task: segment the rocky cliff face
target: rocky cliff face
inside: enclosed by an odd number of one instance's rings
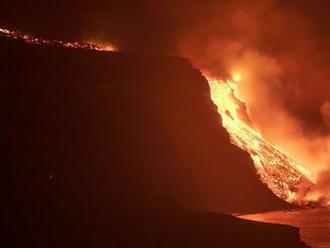
[[[17,247],[27,242],[35,245],[61,247],[69,242],[87,246],[96,241],[126,246],[120,242],[131,234],[136,238],[132,240],[146,247],[154,247],[144,235],[151,231],[156,243],[166,236],[171,244],[177,244],[180,235],[188,235],[186,239],[195,244],[193,237],[199,230],[200,220],[204,223],[201,237],[219,239],[217,229],[223,225],[222,232],[226,233],[230,222],[246,228],[246,240],[252,244],[259,239],[256,235],[249,238],[249,225],[232,217],[228,223],[221,220],[227,216],[201,219],[194,214],[177,214],[177,209],[188,208],[221,212],[245,212],[288,207],[285,203],[275,197],[259,180],[247,155],[230,144],[227,134],[220,126],[220,120],[211,101],[207,81],[185,59],[173,57],[160,57],[119,53],[108,53],[75,49],[34,46],[17,41],[0,38],[1,65],[0,69],[1,83],[2,140],[4,144],[2,181],[4,221],[7,225],[8,237],[12,237]],[[296,229],[288,228],[289,236],[299,248],[301,244]],[[181,229],[165,235],[171,225],[179,225]],[[196,227],[183,231],[185,223]],[[142,230],[139,237],[135,237],[136,230]],[[172,216],[172,220],[166,221],[163,216]],[[109,234],[109,230],[117,230],[114,236]],[[176,213],[158,214],[170,210]],[[228,233],[235,234],[234,227]]]

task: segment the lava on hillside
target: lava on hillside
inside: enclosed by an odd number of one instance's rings
[[[223,80],[219,81],[212,78],[207,78],[210,86],[212,100],[217,107],[218,111],[221,116],[223,127],[230,133],[231,142],[243,150],[249,153],[254,163],[257,172],[260,176],[261,180],[265,183],[274,194],[287,202],[301,205],[309,203],[304,200],[305,193],[309,191],[314,185],[308,178],[309,172],[300,163],[289,157],[267,141],[254,129],[247,123],[243,121],[239,114],[239,109],[245,104],[238,98],[236,86],[238,82],[238,76],[231,80]]]
[[[24,34],[20,32],[16,31],[8,30],[9,29],[0,28],[0,36],[3,36],[12,39],[22,40],[27,43],[38,45],[55,46],[65,47],[70,48],[74,48],[87,49],[101,51],[113,51],[116,49],[108,45],[98,45],[93,43],[83,42],[66,42],[58,40],[49,40],[38,38],[28,34]]]

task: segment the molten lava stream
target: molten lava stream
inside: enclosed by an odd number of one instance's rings
[[[241,113],[243,112],[248,116],[245,103],[240,100],[237,93],[237,84],[240,78],[238,74],[231,80],[218,80],[211,77],[207,77],[210,88],[212,100],[216,106],[222,120],[222,124],[229,134],[231,142],[243,150],[249,153],[254,163],[257,172],[260,176],[261,181],[266,184],[273,193],[287,202],[301,205],[307,203],[304,199],[305,194],[313,187],[313,184],[307,177],[309,173],[305,170],[301,164],[286,155],[268,142],[254,129],[245,121]]]

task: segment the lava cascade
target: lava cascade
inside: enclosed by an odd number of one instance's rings
[[[243,150],[249,153],[254,163],[257,172],[260,176],[261,181],[266,184],[273,193],[287,202],[301,205],[307,203],[304,199],[304,195],[313,188],[313,184],[308,178],[309,172],[304,169],[302,165],[282,152],[277,148],[268,142],[254,129],[250,125],[242,116],[241,112],[247,112],[244,114],[248,115],[244,102],[240,99],[237,93],[238,76],[232,80],[218,80],[211,77],[207,77],[210,88],[212,100],[216,106],[222,120],[222,124],[229,134],[231,142]]]

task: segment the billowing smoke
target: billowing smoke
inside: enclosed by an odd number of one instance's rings
[[[317,3],[311,6],[303,2],[298,5],[289,4],[281,1],[270,0],[268,1],[244,1],[210,2],[208,6],[201,9],[201,13],[197,14],[191,23],[182,25],[177,37],[179,54],[190,58],[195,65],[208,73],[224,77],[236,74],[240,74],[239,91],[240,97],[246,102],[253,126],[269,141],[290,156],[303,164],[310,172],[310,179],[316,183],[316,192],[312,192],[307,197],[314,199],[321,195],[330,195],[329,156],[330,137],[328,133],[330,126],[330,93],[327,81],[330,77],[328,48],[324,46],[327,37],[320,35],[319,19],[308,12],[308,8],[317,7]],[[182,13],[197,10],[198,6],[194,5],[191,9],[181,9]],[[174,9],[174,14],[179,11]]]

